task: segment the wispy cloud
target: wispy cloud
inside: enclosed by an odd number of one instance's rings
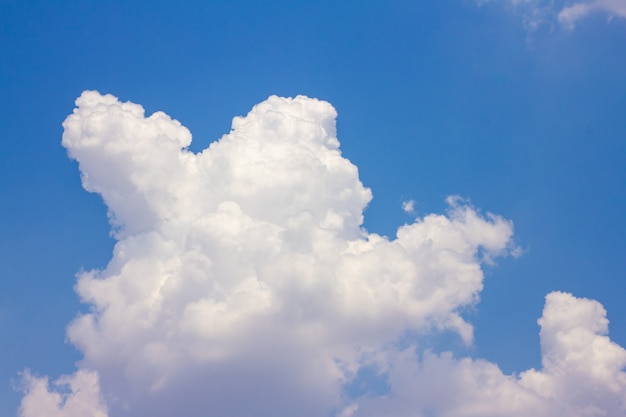
[[[626,2],[622,0],[587,0],[566,2],[557,0],[476,0],[479,5],[490,3],[503,3],[514,9],[521,17],[526,28],[530,30],[534,30],[543,25],[558,22],[563,28],[570,29],[574,29],[576,23],[580,20],[594,13],[604,13],[609,19],[615,17],[626,18]]]
[[[588,2],[577,2],[561,9],[558,14],[558,20],[565,28],[573,29],[577,21],[595,12],[602,12],[608,15],[609,18],[616,17],[626,18],[626,1],[622,0],[595,0]]]

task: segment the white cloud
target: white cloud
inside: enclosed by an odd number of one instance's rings
[[[23,390],[26,394],[22,402],[19,413],[21,417],[39,416],[52,417],[82,417],[86,416],[99,417],[107,417],[107,410],[101,399],[98,377],[97,373],[86,370],[80,370],[70,376],[63,376],[53,383],[54,388],[50,390],[48,378],[44,377],[37,377],[26,371],[22,376]]]
[[[572,29],[577,21],[595,12],[603,12],[607,14],[611,17],[617,16],[618,17],[626,18],[626,1],[622,0],[592,0],[594,1],[580,2],[576,2],[562,9],[558,14],[558,21],[565,27]]]
[[[449,353],[437,354],[426,352],[418,356],[413,349],[395,353],[390,362],[389,381],[392,390],[388,396],[361,400],[356,416],[417,416],[491,417],[507,416],[516,417],[618,417],[626,414],[626,373],[622,371],[626,363],[626,350],[610,341],[606,335],[608,322],[603,307],[596,301],[577,298],[568,293],[553,292],[547,296],[543,314],[540,320],[543,369],[537,370],[531,369],[517,376],[505,376],[496,365],[483,360],[456,359]]]
[[[414,209],[415,201],[413,200],[406,200],[408,201],[403,201],[401,206],[403,210],[404,211],[408,214],[410,214],[414,213]]]
[[[521,17],[525,28],[530,31],[534,31],[542,25],[548,23],[554,18],[555,4],[553,0],[476,0],[476,3],[480,6],[490,3],[499,3],[511,8]]]
[[[604,13],[610,18],[617,17],[626,18],[626,2],[623,0],[581,0],[577,1],[547,0],[500,0],[514,8],[522,17],[525,27],[530,30],[534,30],[542,25],[551,23],[557,21],[563,27],[567,29],[574,29],[576,22],[594,13]],[[476,0],[479,5],[495,1],[493,0]]]
[[[440,415],[495,415],[515,399],[520,415],[577,415],[561,413],[573,399],[559,392],[570,381],[559,377],[562,357],[571,359],[571,351],[600,348],[597,360],[574,376],[597,375],[588,403],[602,410],[609,386],[615,395],[623,395],[620,348],[603,335],[604,311],[591,301],[560,295],[549,295],[541,324],[545,368],[515,377],[504,376],[494,364],[433,353],[419,354],[397,348],[397,341],[408,333],[453,330],[467,343],[472,343],[472,326],[461,317],[463,309],[476,303],[483,285],[482,264],[511,251],[512,224],[499,216],[479,213],[461,199],[451,196],[447,215],[430,214],[398,229],[394,240],[365,231],[361,226],[371,193],[359,180],[357,168],[341,155],[335,131],[335,110],[326,102],[299,96],[293,99],[273,97],[254,107],[247,116],[234,118],[232,131],[197,155],[186,149],[192,138],[187,129],[161,112],[145,118],[142,107],[93,92],[85,92],[64,124],[63,144],[79,165],[85,189],[101,194],[108,207],[117,243],[107,268],[79,273],[76,291],[91,311],[75,319],[68,328],[68,339],[84,354],[77,373],[60,381],[71,385],[68,399],[47,387],[47,380],[27,376],[21,417],[41,417],[42,407],[52,416],[105,415],[104,400],[111,416],[262,416],[377,415],[400,416],[434,407]],[[388,375],[389,396],[349,398],[344,388],[368,366]],[[560,304],[586,319],[580,323],[559,319]],[[587,349],[556,335],[584,333]],[[454,401],[438,401],[445,391],[453,394]]]

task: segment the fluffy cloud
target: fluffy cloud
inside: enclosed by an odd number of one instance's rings
[[[496,365],[481,360],[457,359],[449,353],[429,353],[405,346],[425,332],[454,331],[468,344],[472,342],[472,326],[461,317],[464,309],[477,303],[483,284],[482,264],[511,251],[512,223],[491,213],[483,215],[459,198],[450,197],[447,215],[431,214],[399,228],[393,240],[362,229],[363,211],[373,196],[359,180],[357,168],[341,155],[335,129],[336,111],[326,102],[299,96],[293,99],[273,97],[254,107],[247,116],[234,118],[231,132],[198,154],[187,150],[192,135],[178,122],[159,112],[146,118],[141,106],[88,90],[77,101],[77,109],[65,120],[63,142],[71,158],[78,160],[84,188],[103,196],[117,242],[107,268],[79,273],[76,292],[91,309],[68,326],[68,339],[84,354],[77,373],[57,381],[66,391],[48,387],[47,379],[25,375],[21,417],[106,415],[115,416],[266,416],[270,415],[467,416],[509,415],[592,416],[623,411],[624,381],[624,350],[608,340],[605,313],[598,303],[559,293],[549,294],[540,324],[544,361],[542,370],[530,370],[517,377],[503,375]],[[350,394],[348,387],[367,369],[376,370],[389,392]]]
[[[100,390],[97,372],[80,370],[72,375],[62,377],[53,383],[54,388],[50,389],[48,378],[34,376],[26,370],[22,378],[23,390],[28,393],[23,400],[20,409],[20,415],[27,416],[68,417],[84,416],[107,417],[107,410],[100,396]]]
[[[388,380],[392,390],[388,396],[364,399],[352,415],[359,416],[390,416],[494,417],[505,416],[520,417],[576,417],[623,416],[626,411],[626,373],[621,370],[626,366],[626,350],[612,342],[606,335],[608,322],[605,310],[597,301],[577,298],[568,293],[554,292],[547,296],[543,314],[539,322],[541,328],[542,370],[531,369],[516,376],[504,375],[496,365],[483,360],[455,359],[450,353],[436,354],[429,352],[420,354],[413,349],[395,353],[389,362]]]
[[[611,18],[616,17],[626,18],[626,3],[622,0],[583,0],[566,2],[562,1],[534,0],[504,0],[504,2],[512,6],[522,17],[525,25],[528,29],[532,30],[536,29],[543,24],[551,22],[556,20],[563,27],[567,29],[574,29],[576,22],[594,13],[603,13]],[[477,0],[479,5],[493,1],[495,0]]]
[[[404,211],[408,214],[412,214],[414,211],[415,200],[407,200],[407,201],[403,201],[401,206],[403,210]]]

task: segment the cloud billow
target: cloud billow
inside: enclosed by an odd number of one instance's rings
[[[626,390],[625,351],[608,339],[606,314],[599,303],[562,293],[549,294],[540,324],[544,368],[509,377],[488,361],[454,357],[451,353],[420,352],[419,347],[397,343],[408,333],[454,331],[468,344],[472,344],[472,326],[461,316],[464,309],[477,303],[483,286],[482,264],[512,251],[513,224],[497,215],[482,214],[458,197],[450,197],[447,215],[431,214],[400,227],[394,240],[363,229],[363,212],[373,195],[359,180],[357,168],[341,154],[335,128],[336,111],[329,103],[301,96],[290,98],[271,97],[254,107],[247,116],[234,118],[231,131],[199,154],[188,150],[192,136],[186,128],[160,111],[146,118],[142,106],[87,90],[76,100],[77,107],[64,123],[63,145],[79,164],[84,189],[100,194],[108,208],[116,244],[107,268],[79,273],[76,291],[90,311],[77,317],[68,327],[68,338],[83,354],[77,371],[50,384],[47,379],[26,373],[20,417],[145,416],[383,416],[579,416],[622,415]],[[388,392],[349,395],[346,389],[364,369],[375,369],[386,381]]]

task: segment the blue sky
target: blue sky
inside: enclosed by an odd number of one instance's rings
[[[337,111],[337,133],[343,155],[359,168],[359,178],[374,196],[364,213],[366,230],[394,238],[397,227],[430,213],[445,213],[447,195],[462,195],[483,213],[492,212],[514,223],[513,243],[522,249],[522,256],[497,258],[496,265],[484,265],[485,279],[479,302],[462,313],[475,327],[475,340],[467,347],[450,331],[422,337],[422,346],[495,362],[506,375],[542,366],[537,319],[541,316],[546,294],[556,290],[599,301],[608,312],[611,340],[626,347],[626,305],[624,301],[626,182],[626,16],[619,1],[580,2],[597,6],[573,22],[558,19],[562,4],[529,25],[529,18],[545,4],[537,1],[524,8],[503,0],[480,3],[469,1],[380,2],[163,2],[0,2],[0,83],[2,114],[0,150],[0,186],[3,194],[0,221],[0,354],[0,415],[15,415],[23,394],[14,390],[23,369],[53,378],[74,372],[83,353],[66,340],[66,328],[79,311],[88,312],[74,291],[77,272],[107,266],[115,240],[109,236],[108,212],[99,195],[87,193],[81,186],[79,168],[61,145],[62,123],[73,110],[75,99],[85,90],[95,90],[143,105],[147,115],[160,110],[181,122],[194,135],[190,150],[200,151],[230,131],[232,118],[243,115],[271,95],[291,97],[301,94],[330,102]],[[413,199],[415,213],[404,213],[401,205]]]

